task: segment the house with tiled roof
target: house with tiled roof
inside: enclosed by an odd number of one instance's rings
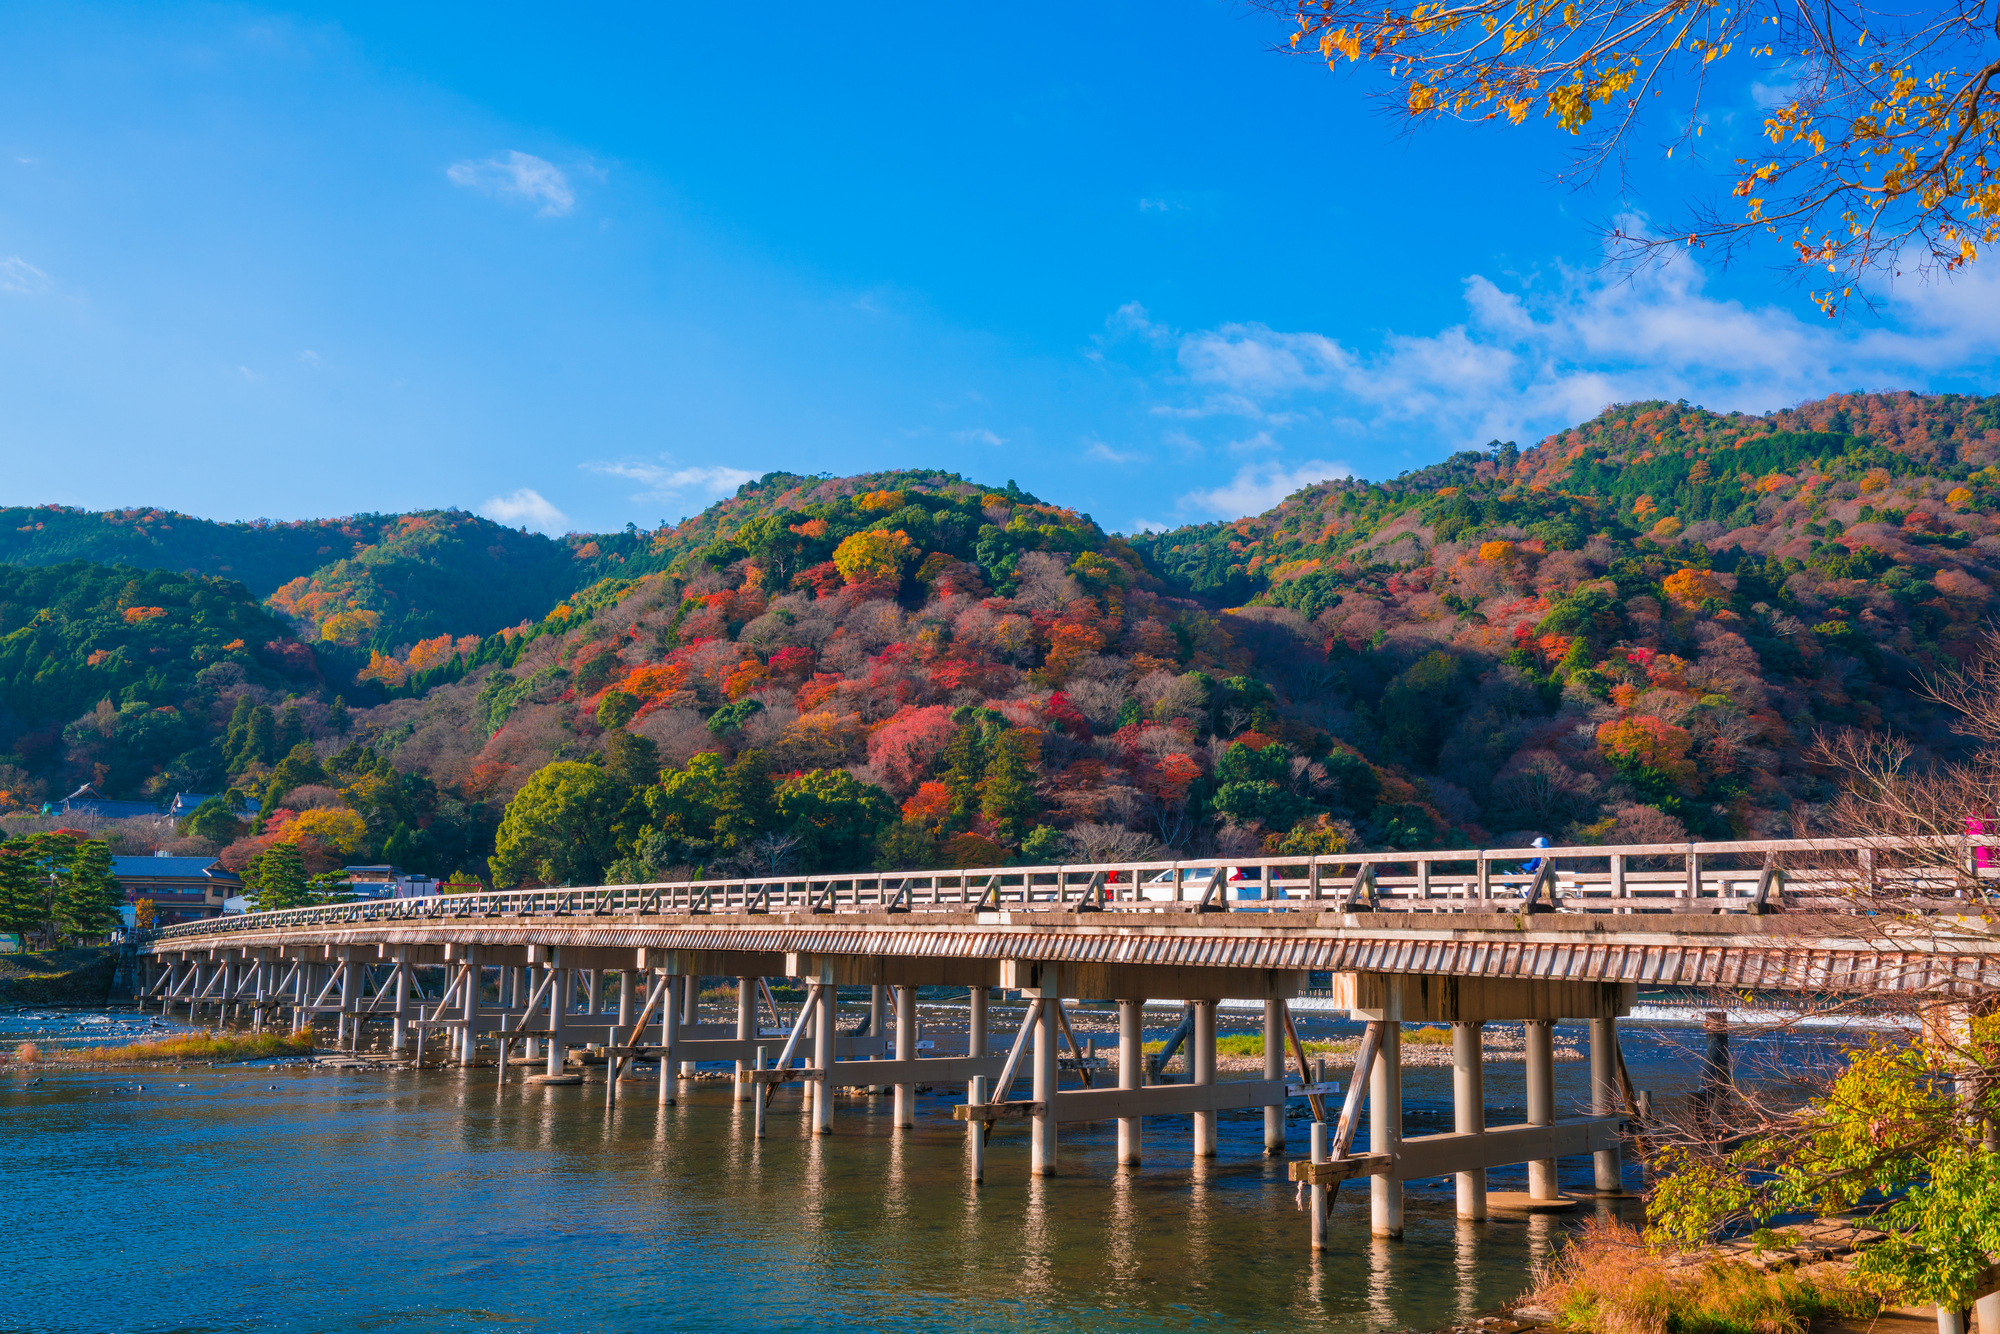
[[[127,904],[148,898],[154,903],[155,923],[161,926],[222,915],[224,902],[243,891],[240,877],[230,872],[213,856],[173,856],[162,853],[151,856],[113,856],[112,874],[121,886]]]

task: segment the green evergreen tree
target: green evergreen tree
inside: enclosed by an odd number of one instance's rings
[[[108,844],[101,840],[86,840],[76,844],[56,887],[55,900],[56,917],[64,934],[76,939],[90,940],[106,936],[119,921],[119,910],[124,900],[122,888],[112,874],[112,859]]]
[[[722,848],[732,852],[746,846],[757,834],[770,826],[774,813],[774,793],[766,759],[761,751],[751,750],[743,753],[726,771],[716,803],[715,838]]]
[[[980,812],[1010,839],[1018,840],[1040,808],[1035,791],[1035,738],[1024,731],[1012,730],[1001,735],[994,744],[993,752],[980,787]]]
[[[980,727],[969,718],[963,719],[943,750],[941,758],[946,770],[943,781],[952,794],[952,807],[947,829],[961,829],[968,825],[980,805],[979,788],[985,774],[986,757]]]
[[[407,824],[399,822],[394,827],[389,837],[383,844],[382,855],[385,862],[405,870],[417,869],[416,864],[421,856],[419,837]]]
[[[33,853],[28,839],[12,839],[0,844],[0,930],[18,935],[25,946],[31,936],[43,930],[47,922],[45,899],[45,878]]]
[[[326,783],[327,776],[310,742],[299,741],[286,755],[274,769],[262,795],[260,814],[267,819],[292,790],[303,785]]]
[[[300,851],[294,843],[278,843],[251,859],[245,870],[244,883],[258,911],[308,906],[314,901]]]
[[[219,843],[227,843],[239,838],[243,825],[232,812],[229,800],[221,796],[211,796],[201,803],[189,817],[180,823],[179,831],[182,835],[206,838]]]

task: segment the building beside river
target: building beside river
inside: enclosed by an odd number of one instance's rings
[[[154,905],[156,923],[161,926],[222,915],[225,900],[242,892],[241,878],[225,869],[213,856],[171,856],[163,853],[152,856],[114,856],[112,872],[122,888],[127,904],[150,898]]]

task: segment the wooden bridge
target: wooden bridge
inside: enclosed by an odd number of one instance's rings
[[[1019,867],[488,892],[405,900],[371,900],[181,923],[142,942],[141,998],[302,1027],[328,1019],[348,1047],[370,1022],[387,1024],[390,1048],[417,1054],[438,1038],[468,1067],[489,1047],[504,1082],[514,1048],[545,1059],[543,1080],[564,1080],[571,1048],[598,1047],[608,1060],[606,1099],[640,1061],[657,1066],[657,1101],[670,1105],[698,1061],[734,1062],[737,1098],[754,1101],[759,1134],[777,1088],[797,1084],[814,1131],[834,1130],[834,1087],[894,1088],[896,1124],[914,1125],[917,1086],[963,1082],[974,1176],[996,1124],[1027,1122],[1033,1173],[1056,1173],[1061,1124],[1116,1119],[1120,1164],[1141,1162],[1144,1116],[1190,1116],[1196,1157],[1214,1156],[1218,1112],[1263,1107],[1267,1155],[1286,1153],[1286,1103],[1304,1098],[1312,1110],[1312,1153],[1290,1171],[1312,1187],[1314,1245],[1323,1244],[1327,1190],[1342,1179],[1369,1178],[1374,1232],[1400,1236],[1404,1182],[1453,1174],[1461,1217],[1487,1216],[1486,1169],[1528,1163],[1529,1205],[1556,1201],[1556,1159],[1591,1153],[1598,1193],[1621,1194],[1620,1130],[1638,1109],[1616,1038],[1639,985],[1951,997],[2000,987],[2000,953],[1985,921],[1986,874],[1971,848],[1822,840],[1451,851],[1081,866]],[[1452,1025],[1454,1131],[1403,1136],[1399,1025],[1409,1020]],[[1366,1027],[1344,1100],[1305,1054],[1288,1006],[1315,972],[1331,973],[1335,997]],[[1496,1020],[1526,1024],[1526,1123],[1486,1125],[1481,1029]],[[1225,998],[1263,1002],[1263,1078],[1216,1081],[1215,1006]],[[1141,1007],[1157,999],[1184,1001],[1190,1083],[1147,1083]],[[921,1056],[915,1004],[919,986],[967,988],[971,1023],[965,1055]],[[1553,1088],[1553,1025],[1563,1019],[1589,1022],[1590,1112],[1559,1117]],[[1102,1061],[1071,1032],[1066,997],[1116,1001],[1119,1029],[1116,1087],[1087,1087]],[[735,1024],[696,1022],[701,978],[737,978]],[[834,1021],[838,987],[869,987],[868,1026],[844,1035]],[[780,1018],[765,979],[795,979],[805,998],[789,1024],[763,1030],[758,1009]],[[1013,1035],[989,1033],[987,1000],[997,986],[1027,1003]],[[1367,1153],[1353,1152],[1364,1101],[1371,1126]],[[1885,894],[1906,910],[1884,915]]]

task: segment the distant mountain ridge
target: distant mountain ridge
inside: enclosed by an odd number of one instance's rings
[[[904,470],[838,478],[769,473],[677,526],[550,540],[453,510],[281,525],[208,525],[153,511],[11,510],[0,553],[25,565],[88,551],[208,559],[213,576],[65,561],[0,580],[0,807],[88,779],[114,795],[227,785],[264,799],[274,815],[231,856],[288,836],[280,811],[355,846],[340,853],[431,870],[563,879],[729,865],[914,866],[969,857],[1129,857],[1170,847],[1192,857],[1487,841],[1645,842],[1810,830],[1832,791],[1810,758],[1816,738],[1835,728],[1892,729],[1915,742],[1917,763],[1964,743],[1917,685],[1980,651],[2000,598],[2000,396],[1846,395],[1759,417],[1660,401],[1617,405],[1524,451],[1504,443],[1376,483],[1346,478],[1307,486],[1261,515],[1121,539],[1074,510],[944,471]],[[563,760],[568,781],[620,795],[619,836],[585,865],[494,846],[501,806]]]
[[[689,553],[764,513],[858,490],[977,490],[957,473],[899,469],[838,479],[773,471],[676,526],[551,538],[460,510],[372,513],[313,520],[222,522],[154,508],[93,511],[57,505],[0,508],[0,564],[29,567],[57,565],[79,560],[233,579],[299,626],[301,638],[395,654],[437,635],[484,635],[544,615],[562,600],[607,577],[635,577],[664,570]]]

